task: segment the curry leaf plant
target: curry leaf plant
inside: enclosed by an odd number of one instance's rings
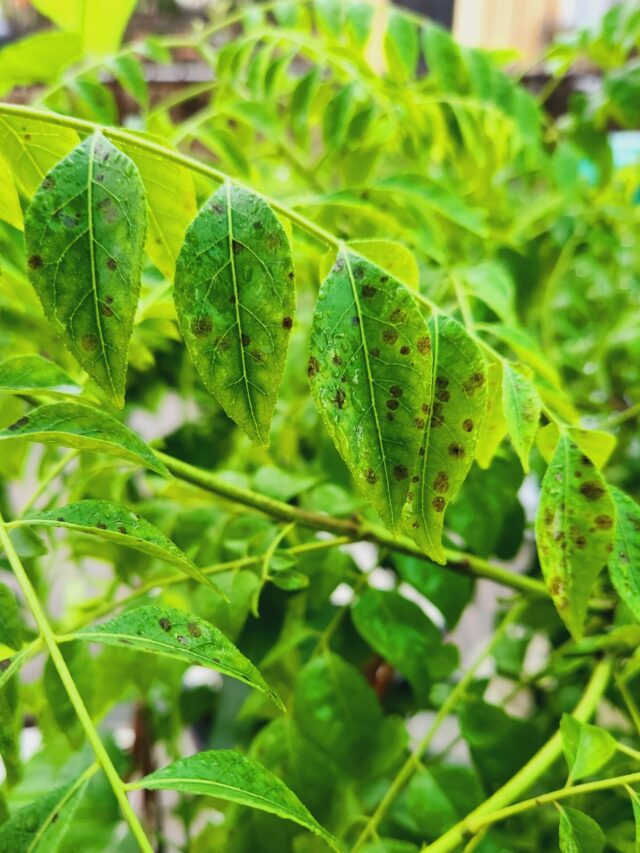
[[[10,851],[209,851],[285,853],[330,849],[369,853],[636,850],[640,833],[640,470],[636,445],[640,406],[640,167],[619,153],[622,130],[638,131],[640,20],[633,1],[613,6],[597,29],[551,46],[544,59],[549,81],[535,94],[504,65],[505,55],[462,46],[434,22],[397,6],[364,0],[210,4],[210,18],[192,32],[124,41],[134,0],[33,0],[50,26],[0,49],[0,753],[0,849]],[[587,62],[594,72],[589,92],[547,103]],[[176,62],[196,62],[203,82],[160,86]]]

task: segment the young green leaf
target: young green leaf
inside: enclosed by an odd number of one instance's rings
[[[288,241],[284,230],[267,204],[250,190],[226,184],[211,197],[189,228],[176,266],[175,301],[181,330],[192,358],[207,388],[219,401],[229,416],[238,423],[253,440],[266,446],[269,440],[269,428],[284,369],[295,304],[294,273]]]
[[[563,714],[560,726],[562,737],[563,749],[567,762],[570,776],[575,781],[594,774],[601,769],[616,752],[616,741],[608,731],[597,726],[581,722],[568,714]]]
[[[45,404],[33,410],[5,429],[0,431],[0,442],[21,439],[108,454],[148,468],[165,477],[171,476],[165,466],[156,457],[150,448],[132,431],[110,416],[99,410],[73,402]]]
[[[53,131],[50,122],[8,115],[0,115],[0,150],[11,167],[15,180],[26,196],[31,197],[49,170],[64,157],[78,144],[79,138],[76,132],[70,128],[58,127]]]
[[[30,279],[42,303],[46,315],[56,326],[70,352],[117,406],[123,407],[129,342],[139,295],[146,226],[146,210],[143,186],[134,163],[97,132],[78,146],[49,172],[33,198],[25,219],[25,237]]]
[[[562,434],[555,454],[544,476],[540,501],[536,521],[536,535],[539,557],[546,584],[560,616],[575,639],[581,639],[583,623],[592,587],[601,569],[607,562],[614,532],[615,508],[605,482],[593,463],[566,434]]]
[[[24,225],[22,210],[14,181],[13,175],[8,163],[4,156],[0,155],[0,219],[6,222],[18,230],[23,230]]]
[[[475,454],[478,465],[483,469],[488,469],[507,431],[507,427],[504,413],[502,395],[502,365],[500,361],[493,360],[487,362],[487,409],[479,429]]]
[[[78,639],[107,645],[122,646],[168,657],[211,668],[237,679],[264,693],[280,708],[284,710],[282,702],[276,693],[269,687],[256,667],[215,627],[207,621],[174,608],[162,605],[148,605],[127,611],[104,623],[84,628],[75,635]]]
[[[150,774],[129,786],[133,789],[156,790],[176,790],[181,792],[214,797],[271,813],[300,825],[322,838],[335,850],[341,849],[337,841],[323,829],[290,789],[278,778],[254,759],[231,750],[212,750],[181,759]]]
[[[610,493],[616,508],[616,520],[614,546],[608,561],[608,569],[611,580],[620,597],[640,623],[640,506],[630,497],[615,487],[610,487]]]
[[[11,651],[18,651],[22,645],[23,623],[19,610],[15,593],[4,584],[0,584],[0,658],[7,658],[7,649]]]
[[[430,558],[440,563],[446,562],[441,541],[444,513],[447,505],[457,494],[472,464],[476,446],[478,431],[485,414],[487,393],[486,366],[482,352],[458,322],[446,316],[436,315],[428,322],[432,345],[432,375],[430,384],[426,382],[421,415],[416,423],[421,433],[420,447],[410,466],[411,486],[404,512],[405,529]]]
[[[20,525],[45,526],[71,529],[80,532],[96,535],[103,539],[137,550],[176,566],[189,576],[202,583],[215,587],[212,581],[197,568],[182,551],[155,526],[138,515],[115,503],[103,500],[84,500],[51,510],[36,511],[15,523]]]
[[[528,368],[517,366],[505,361],[503,365],[503,405],[506,422],[511,441],[520,459],[525,473],[529,471],[529,456],[539,423],[541,411],[541,402],[533,381],[533,372]]]
[[[41,796],[36,800],[13,814],[0,828],[0,849],[12,853],[56,853],[70,826],[76,811],[87,789],[88,774],[84,774],[78,779]]]
[[[0,364],[0,393],[4,392],[18,394],[33,392],[44,392],[48,394],[77,395],[81,394],[83,389],[63,370],[52,362],[38,355],[14,356]]]
[[[314,400],[336,446],[363,492],[388,526],[397,530],[409,486],[410,470],[417,455],[424,419],[420,409],[428,398],[431,361],[431,344],[427,329],[409,291],[385,272],[359,255],[342,249],[333,270],[321,285],[313,320],[308,371]]]
[[[559,844],[561,853],[602,853],[605,845],[605,835],[596,821],[585,813],[572,808],[561,806],[561,810],[559,830]]]

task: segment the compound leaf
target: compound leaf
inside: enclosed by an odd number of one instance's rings
[[[525,473],[529,471],[529,456],[539,423],[541,411],[541,402],[533,381],[533,373],[530,368],[519,367],[505,361],[503,365],[503,408],[507,426],[511,441],[520,459]]]
[[[409,486],[410,470],[417,455],[423,421],[420,408],[428,398],[431,361],[431,345],[427,329],[409,291],[384,271],[361,256],[343,248],[333,269],[321,285],[313,320],[308,371],[314,400],[333,440],[359,486],[388,526],[397,530]]]
[[[404,513],[406,530],[430,558],[440,563],[446,562],[441,541],[445,508],[458,492],[472,464],[476,446],[478,431],[485,414],[487,393],[486,364],[481,350],[458,322],[446,316],[436,315],[428,322],[432,345],[432,381],[426,384],[422,414],[418,420],[421,436],[420,448],[410,467],[412,487],[408,495]]]
[[[270,771],[254,759],[231,750],[212,750],[181,759],[147,776],[129,787],[150,790],[172,790],[199,795],[206,795],[237,803],[271,813],[300,825],[324,839],[333,849],[340,850],[338,842],[320,826],[307,809],[286,785]]]
[[[190,227],[177,262],[174,295],[181,330],[191,356],[206,387],[216,397],[227,413],[255,442],[267,446],[269,439],[269,427],[283,373],[295,306],[294,273],[288,241],[284,230],[268,205],[250,190],[226,184],[209,199]]]
[[[284,710],[284,706],[275,692],[269,687],[256,667],[215,627],[207,621],[177,609],[162,605],[150,605],[129,610],[104,623],[81,629],[76,635],[78,639],[107,645],[122,646],[185,661],[214,669],[239,680],[264,693],[280,708]]]
[[[599,572],[607,562],[614,532],[615,507],[602,477],[592,462],[566,434],[561,434],[554,456],[544,476],[540,501],[536,521],[536,538],[543,575],[548,589],[560,616],[575,639],[581,639],[583,623],[592,587]]]
[[[49,394],[74,395],[81,394],[83,389],[63,370],[52,362],[38,355],[26,355],[14,357],[0,364],[0,392],[16,393],[45,392]]]
[[[614,546],[608,561],[608,567],[611,580],[620,597],[631,611],[636,619],[640,622],[640,507],[634,500],[617,488],[610,486],[610,493],[616,508],[616,520]]]
[[[42,303],[46,315],[56,326],[70,352],[117,406],[123,407],[129,343],[139,294],[146,226],[146,210],[143,186],[135,164],[100,134],[96,133],[84,141],[49,172],[33,198],[25,219],[25,236],[30,279]]]
[[[45,404],[33,410],[5,429],[0,431],[0,441],[20,439],[109,454],[148,468],[163,476],[170,477],[168,470],[157,458],[149,447],[132,431],[110,416],[99,410],[73,402]]]

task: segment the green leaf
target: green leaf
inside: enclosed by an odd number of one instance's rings
[[[322,129],[325,146],[331,151],[335,152],[346,144],[349,134],[349,129],[351,122],[354,117],[357,105],[354,82],[350,82],[342,88],[329,102],[324,111]]]
[[[211,668],[237,679],[264,693],[280,708],[284,710],[282,702],[276,693],[269,687],[256,667],[213,625],[200,618],[168,606],[160,605],[149,605],[126,611],[107,622],[81,629],[76,635],[77,639],[115,646],[123,646]]]
[[[416,604],[392,590],[386,591],[369,588],[360,597],[352,612],[355,627],[366,642],[386,660],[406,676],[412,686],[418,701],[423,703],[427,700],[429,689],[433,681],[445,678],[453,672],[458,660],[457,650],[451,645],[443,646],[439,631]]]
[[[594,464],[599,468],[605,467],[616,445],[616,439],[614,435],[598,430],[591,430],[574,427],[569,427],[565,430],[574,443],[593,460]],[[558,443],[560,432],[557,424],[552,422],[539,429],[537,436],[537,444],[544,459],[549,463],[552,459]]]
[[[0,219],[6,222],[18,230],[23,230],[23,215],[12,172],[7,161],[4,156],[0,155]]]
[[[604,481],[593,463],[566,434],[562,434],[555,454],[544,476],[540,501],[536,521],[536,537],[540,562],[547,587],[560,616],[575,639],[580,639],[592,587],[601,569],[607,562],[614,532],[615,508]]]
[[[158,155],[134,145],[121,145],[122,150],[131,158],[137,167],[146,193],[148,220],[148,228],[146,248],[151,260],[168,279],[172,279],[175,272],[176,260],[183,244],[186,231],[196,214],[197,210],[194,184],[192,175],[187,169]]]
[[[432,381],[424,384],[423,413],[419,419],[421,438],[420,449],[410,467],[412,487],[407,497],[404,516],[406,530],[431,559],[443,564],[446,559],[441,541],[445,509],[458,492],[472,464],[479,430],[485,413],[487,391],[486,364],[481,350],[457,321],[442,315],[436,315],[429,320],[429,328],[432,345]]]
[[[14,853],[56,853],[68,830],[87,787],[87,778],[85,774],[77,780],[38,797],[36,801],[24,807],[11,816],[0,828],[0,849]]]
[[[175,286],[175,300],[181,330],[192,358],[207,388],[219,401],[227,413],[255,442],[267,446],[269,439],[269,428],[283,374],[295,306],[294,272],[288,241],[284,230],[267,204],[250,190],[226,184],[213,195],[202,209],[189,229],[177,263]]]
[[[529,456],[539,424],[542,405],[533,380],[533,372],[528,368],[505,361],[503,365],[503,406],[506,423],[512,443],[521,461],[523,469],[527,474],[529,468]]]
[[[422,28],[423,46],[429,73],[444,91],[463,92],[467,89],[468,76],[463,57],[459,46],[445,29],[436,25],[428,24]]]
[[[617,747],[615,739],[606,730],[594,725],[578,721],[575,717],[565,713],[562,717],[560,729],[562,735],[563,747],[571,778],[577,780],[593,775],[604,766],[616,752]]]
[[[5,392],[19,394],[33,392],[45,392],[49,394],[76,395],[81,394],[83,389],[63,370],[52,362],[38,355],[16,356],[0,364],[0,393]]]
[[[485,470],[489,468],[501,443],[507,432],[507,428],[503,406],[502,383],[502,363],[495,360],[487,362],[487,409],[479,429],[475,456],[479,466]]]
[[[84,500],[59,508],[34,512],[19,521],[21,525],[44,526],[65,528],[96,535],[105,540],[137,550],[176,566],[189,576],[202,583],[216,588],[212,581],[197,568],[182,551],[155,526],[138,515],[115,503],[103,500]]]
[[[57,79],[65,68],[81,57],[82,47],[80,40],[73,34],[49,30],[28,35],[13,43],[7,45],[0,50],[0,95],[8,92],[16,86],[26,86],[51,82]]]
[[[168,766],[148,775],[138,782],[131,784],[130,788],[150,790],[176,790],[181,792],[214,797],[271,813],[300,825],[322,838],[335,850],[341,849],[337,841],[321,827],[292,791],[272,773],[252,758],[230,750],[212,750],[181,759]]]
[[[171,477],[164,464],[159,461],[151,450],[133,431],[100,410],[72,402],[45,404],[33,410],[5,429],[0,431],[0,442],[21,439],[108,454],[148,468],[165,477]]]
[[[7,658],[7,648],[9,654],[19,650],[22,644],[23,630],[23,621],[20,614],[16,597],[13,591],[3,584],[0,584],[0,658]]]
[[[123,407],[129,342],[139,295],[146,222],[144,190],[134,163],[98,132],[84,141],[48,173],[32,201],[25,218],[25,236],[30,279],[42,303],[46,315],[56,326],[70,352],[117,406]]]
[[[312,326],[308,372],[315,403],[333,440],[360,488],[388,526],[397,530],[409,486],[409,476],[420,442],[421,407],[428,396],[431,359],[431,348],[427,329],[409,291],[379,268],[357,254],[342,249],[333,270],[321,285]]]
[[[49,170],[78,144],[79,138],[76,132],[70,128],[58,127],[52,129],[51,122],[9,115],[0,114],[0,149],[11,167],[16,183],[26,196],[31,197]]]
[[[420,50],[418,26],[403,13],[392,10],[388,20],[384,46],[387,61],[391,77],[399,82],[411,80],[415,75]]]
[[[474,296],[482,301],[505,323],[514,323],[515,319],[514,309],[515,293],[514,281],[502,264],[494,261],[486,261],[469,268],[465,268],[457,272],[464,280],[465,285]]]
[[[630,794],[632,802],[633,813],[635,821],[635,839],[636,847],[640,850],[640,798],[634,791]]]
[[[608,561],[608,569],[611,580],[622,601],[626,604],[638,622],[640,622],[640,506],[630,497],[615,487],[610,487],[610,493],[616,509],[616,520],[614,546]]]
[[[348,247],[366,258],[404,284],[415,290],[419,290],[419,267],[414,254],[404,244],[389,240],[368,239],[370,240],[356,240],[348,242]],[[323,257],[320,267],[321,276],[325,278],[330,272],[333,265],[335,254],[330,251]]]
[[[128,21],[136,5],[136,0],[34,0],[34,6],[63,29],[81,36],[84,52],[89,55],[102,55],[115,52],[119,47]]]
[[[575,809],[561,806],[561,810],[559,830],[559,844],[561,853],[602,853],[605,845],[605,836],[602,830],[595,820],[586,814]]]

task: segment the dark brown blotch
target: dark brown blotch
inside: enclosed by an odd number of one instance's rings
[[[166,632],[170,631],[172,626],[170,619],[166,617],[160,618],[158,623],[162,630]]]
[[[187,630],[191,637],[198,638],[202,636],[202,632],[200,627],[194,622],[189,622],[187,625]]]
[[[399,403],[397,399],[391,398],[386,401],[386,404],[387,408],[393,411],[397,410],[399,406]]]
[[[441,493],[445,493],[449,488],[449,478],[447,473],[443,471],[439,471],[434,479],[433,483],[433,487],[436,492]]]
[[[213,327],[213,323],[210,317],[205,316],[201,316],[194,319],[191,324],[191,330],[194,336],[199,337],[207,337],[212,331]]]
[[[397,330],[393,329],[384,329],[382,336],[385,343],[392,345],[397,341],[399,334]]]
[[[603,496],[604,492],[603,486],[597,482],[593,481],[589,481],[582,484],[579,491],[588,501],[597,501]]]
[[[485,378],[484,373],[475,371],[463,385],[463,388],[467,393],[472,394],[483,387],[485,382]]]
[[[97,522],[96,527],[96,528],[101,530],[105,530],[107,529],[107,525],[103,522]]]
[[[282,327],[287,330],[291,330],[291,329],[293,325],[293,321],[292,317],[288,316],[285,316],[282,321]]]
[[[446,504],[445,499],[440,496],[436,496],[432,501],[432,505],[435,511],[440,513],[443,512]]]
[[[393,469],[393,474],[396,480],[402,480],[407,478],[408,472],[407,468],[403,465],[395,465]]]
[[[335,393],[334,397],[331,401],[333,405],[342,410],[346,401],[346,395],[343,389],[338,388]]]
[[[449,455],[454,458],[461,458],[465,455],[465,451],[463,447],[458,442],[454,442],[449,445],[448,450]]]
[[[251,343],[251,337],[247,334],[242,332],[241,337],[241,343],[243,347],[248,347]]]
[[[408,355],[410,353],[410,349],[408,345],[403,345],[400,349],[400,354],[404,356]]]
[[[474,423],[472,419],[468,418],[463,421],[462,426],[463,430],[468,433],[472,432],[474,428]]]
[[[378,478],[375,472],[372,468],[368,468],[364,473],[364,478],[368,484],[373,485],[378,482]]]
[[[403,389],[399,386],[398,385],[394,385],[390,387],[390,392],[393,397],[398,398],[402,397],[403,393]]]
[[[32,255],[28,260],[28,265],[30,269],[35,270],[41,268],[43,264],[42,258],[38,255]]]
[[[364,298],[372,298],[377,292],[377,288],[372,285],[366,284],[361,287],[361,293]]]
[[[612,528],[613,524],[613,519],[608,515],[600,515],[595,518],[595,524],[598,530],[608,530]]]
[[[445,389],[439,389],[436,395],[438,400],[444,403],[449,402],[450,398],[450,392]]]
[[[316,376],[319,371],[319,363],[317,359],[312,355],[309,360],[307,370],[307,374],[309,378]]]

